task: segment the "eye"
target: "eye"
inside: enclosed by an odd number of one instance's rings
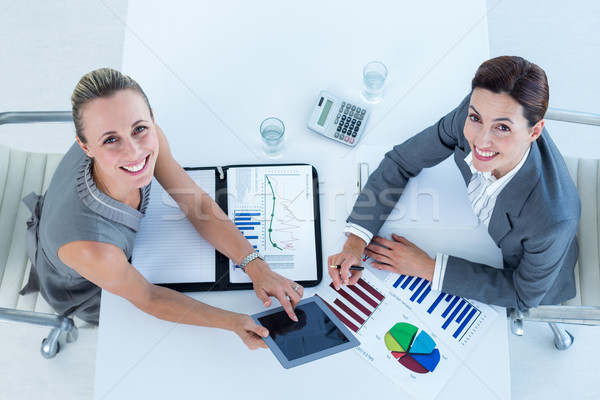
[[[469,117],[469,118],[472,122],[479,123],[480,121],[479,117],[478,116],[474,114],[470,114]]]
[[[510,128],[506,125],[502,124],[501,123],[498,127],[499,130],[505,133],[506,133],[510,132]]]
[[[103,143],[104,144],[110,144],[116,142],[116,138],[114,137],[110,137],[106,139]]]
[[[146,130],[147,128],[144,126],[139,126],[134,129],[134,134],[137,134],[142,132]]]

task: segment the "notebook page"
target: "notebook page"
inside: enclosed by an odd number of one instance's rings
[[[312,170],[311,166],[295,165],[287,166],[247,167],[229,168],[227,182],[228,196],[228,216],[272,269],[281,275],[293,280],[313,280],[317,279],[313,192]],[[250,282],[249,277],[230,260],[230,279],[232,283]]]
[[[177,205],[157,181],[153,178],[150,197],[150,202],[145,216],[142,220],[136,240],[132,257],[132,264],[150,283],[173,283],[214,282],[216,278],[215,266],[216,262],[215,250],[206,240],[202,238]],[[215,170],[193,170],[187,172],[197,184],[213,198],[215,197]]]

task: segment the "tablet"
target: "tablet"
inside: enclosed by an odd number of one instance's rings
[[[277,307],[251,316],[255,321],[269,330],[269,336],[263,339],[284,368],[290,368],[322,358],[360,345],[359,341],[353,335],[333,313],[318,296],[313,297],[301,300],[295,310],[299,322],[292,321],[282,307]]]

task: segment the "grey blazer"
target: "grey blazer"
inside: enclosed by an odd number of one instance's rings
[[[506,307],[524,310],[543,304],[557,304],[575,296],[576,292],[574,269],[578,254],[576,236],[580,213],[580,202],[577,190],[569,174],[563,159],[545,128],[537,141],[533,143],[527,159],[522,167],[498,196],[488,227],[488,232],[502,252],[504,269],[498,269],[450,255],[442,286],[444,292]],[[438,164],[452,154],[466,184],[471,180],[471,172],[464,159],[471,150],[463,133],[471,95],[463,100],[459,106],[436,123],[388,152],[378,167],[371,175],[356,202],[348,221],[359,225],[376,234],[393,208],[409,178],[415,176],[424,168]]]

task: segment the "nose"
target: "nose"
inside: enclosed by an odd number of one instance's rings
[[[479,148],[485,149],[486,148],[491,146],[493,141],[492,140],[492,135],[493,135],[491,127],[484,126],[478,133],[475,141],[475,145]]]
[[[125,160],[133,162],[138,161],[141,157],[141,153],[140,144],[135,140],[131,137],[127,137],[129,138],[123,139],[122,152],[122,156]]]

